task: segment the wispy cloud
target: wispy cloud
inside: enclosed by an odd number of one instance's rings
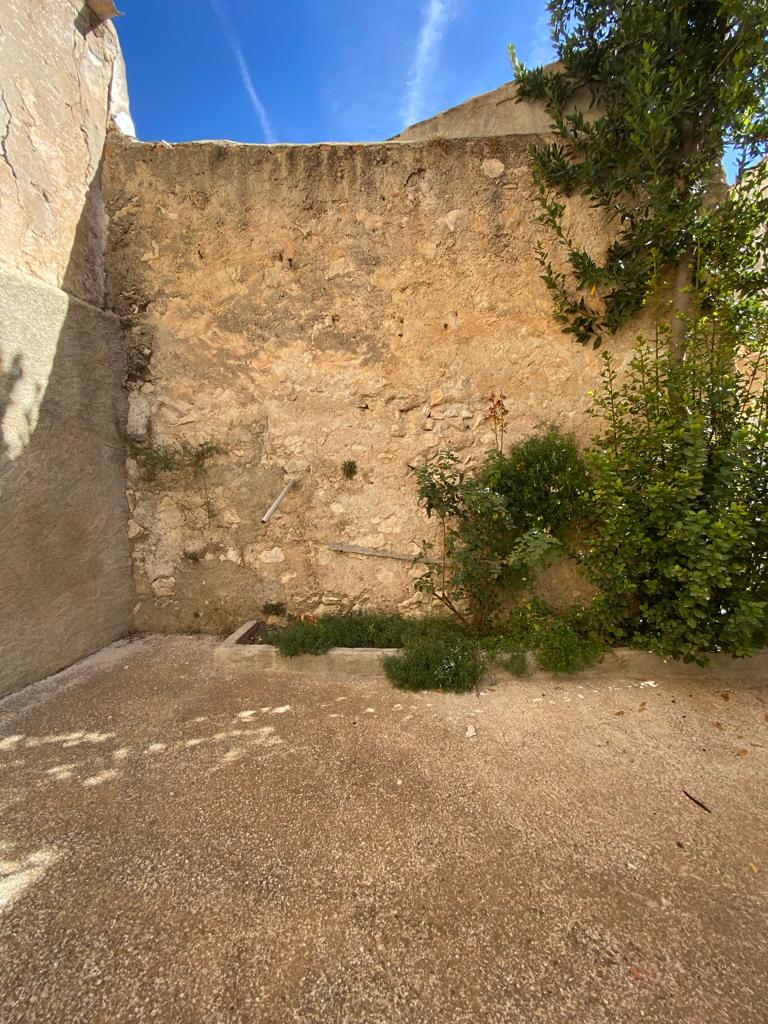
[[[425,116],[424,106],[427,88],[436,68],[441,45],[448,25],[455,16],[456,10],[453,0],[426,0],[414,58],[408,78],[403,106],[403,118],[406,125],[412,124]]]
[[[239,38],[232,21],[226,0],[210,0],[211,6],[221,25],[224,36],[235,60],[244,88],[259,121],[266,142],[275,143],[277,139],[265,107],[258,94],[253,81],[252,75]]]
[[[554,60],[556,56],[552,43],[550,22],[548,13],[544,11],[535,22],[534,36],[531,46],[529,65],[534,66],[544,65]]]

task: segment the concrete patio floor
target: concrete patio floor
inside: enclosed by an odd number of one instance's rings
[[[510,680],[479,696],[402,695],[384,683],[333,683],[265,675],[215,664],[210,638],[148,638],[117,644],[70,670],[0,702],[0,1018],[7,1024],[98,1022],[442,1022],[764,1024],[768,1015],[768,682],[683,677],[672,667],[647,678]]]

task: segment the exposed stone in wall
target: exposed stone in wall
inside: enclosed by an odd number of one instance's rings
[[[140,628],[217,630],[258,612],[264,601],[285,601],[293,611],[392,606],[417,612],[424,599],[414,593],[412,564],[330,551],[333,541],[413,555],[432,526],[416,509],[413,467],[440,448],[454,447],[470,469],[492,443],[484,415],[489,391],[502,388],[510,398],[510,440],[526,435],[541,421],[554,421],[586,438],[593,429],[585,411],[599,372],[599,354],[571,342],[554,323],[532,246],[540,233],[526,137],[406,145],[263,147],[213,143],[165,146],[110,139],[104,181],[110,224],[108,271],[111,300],[131,335],[131,430],[155,442],[214,440],[228,449],[197,479],[165,474],[146,482],[136,461],[129,461],[130,526]],[[576,205],[569,214],[572,231],[584,243],[598,249],[605,236],[593,213]],[[267,526],[260,519],[289,478],[299,483]],[[352,482],[341,476],[342,460],[355,459],[360,471]]]

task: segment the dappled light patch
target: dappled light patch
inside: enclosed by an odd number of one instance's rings
[[[48,869],[59,860],[61,854],[54,847],[42,847],[24,856],[14,856],[9,843],[0,843],[0,914],[7,912],[29,889],[42,879]]]
[[[82,785],[85,787],[95,787],[107,782],[112,781],[118,777],[120,773],[117,769],[106,769],[98,773],[83,780]]]

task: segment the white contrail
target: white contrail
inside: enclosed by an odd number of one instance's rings
[[[226,0],[210,0],[211,6],[221,25],[226,40],[234,56],[243,85],[259,121],[265,140],[269,143],[275,143],[277,139],[269,118],[267,111],[258,94],[254,85],[251,73],[239,39],[232,22]]]
[[[439,51],[447,26],[455,14],[453,0],[427,0],[424,11],[415,54],[408,78],[403,108],[403,117],[406,125],[412,124],[424,116],[423,107],[427,85],[436,67]]]

